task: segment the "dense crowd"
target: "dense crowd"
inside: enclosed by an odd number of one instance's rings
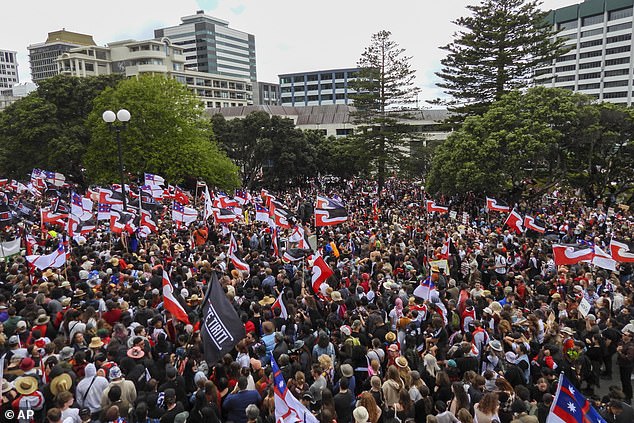
[[[6,259],[0,266],[0,345],[5,352],[2,385],[2,418],[6,421],[88,422],[233,423],[276,422],[272,362],[276,361],[291,393],[323,423],[425,422],[430,423],[545,423],[561,372],[583,392],[608,422],[633,422],[631,377],[634,364],[634,297],[632,264],[620,263],[614,272],[586,263],[556,267],[550,245],[555,241],[607,247],[612,236],[632,240],[634,217],[624,208],[591,207],[565,193],[518,203],[516,209],[539,215],[549,228],[546,234],[513,234],[504,228],[502,213],[484,213],[482,201],[472,197],[446,201],[457,214],[428,214],[422,205],[427,197],[422,188],[392,179],[379,196],[365,180],[339,185],[315,184],[310,190],[274,193],[295,213],[310,242],[334,271],[324,292],[313,292],[309,259],[288,262],[273,254],[273,232],[266,223],[255,221],[253,206],[245,206],[247,217],[225,226],[201,221],[177,231],[166,214],[160,220],[158,234],[115,236],[101,226],[78,243],[60,230],[46,234],[22,222],[5,228],[5,234],[27,232],[38,240],[41,251],[51,251],[61,242],[68,243],[69,259],[66,267],[33,271],[21,256]],[[205,363],[200,332],[201,301],[214,271],[243,323],[247,335],[219,363]],[[316,193],[340,197],[349,212],[347,223],[316,229],[311,223],[311,203]],[[163,269],[168,272],[176,297],[188,313],[191,324],[180,323],[165,310],[162,297]],[[238,253],[250,267],[250,273],[235,270],[227,256],[230,233],[238,240]],[[280,231],[280,254],[293,246],[288,229]],[[412,293],[427,279],[428,292],[423,298]],[[447,238],[451,238],[449,259],[440,261]],[[582,298],[592,306],[586,314],[578,309]],[[280,294],[288,316],[275,304]]]

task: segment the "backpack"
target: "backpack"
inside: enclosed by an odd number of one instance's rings
[[[456,311],[452,311],[451,322],[451,326],[452,330],[456,331],[460,329],[460,316]]]

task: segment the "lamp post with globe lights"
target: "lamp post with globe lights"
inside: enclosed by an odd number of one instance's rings
[[[116,113],[110,110],[106,110],[102,115],[103,120],[107,123],[111,131],[114,130],[116,133],[116,139],[118,147],[119,171],[120,169],[121,186],[123,201],[123,210],[127,212],[127,202],[125,188],[123,161],[120,136],[121,130],[126,128],[131,116],[128,110],[124,109],[121,109]],[[117,120],[122,124],[113,124]]]

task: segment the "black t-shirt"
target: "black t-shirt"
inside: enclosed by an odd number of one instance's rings
[[[354,396],[349,390],[344,393],[341,392],[334,396],[334,400],[335,408],[337,415],[337,421],[340,423],[348,423],[352,421],[352,414],[354,406]]]
[[[165,412],[160,419],[160,423],[173,423],[176,416],[178,414],[186,410],[184,408],[180,401],[177,401],[177,402],[174,408]]]

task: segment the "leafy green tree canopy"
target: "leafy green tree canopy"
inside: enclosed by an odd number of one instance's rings
[[[114,134],[102,119],[102,113],[106,110],[128,109],[132,116],[125,130],[120,131],[124,164],[127,173],[136,175],[146,172],[161,174],[171,183],[179,183],[188,178],[200,178],[212,185],[228,189],[237,187],[239,183],[237,168],[219,149],[213,138],[212,126],[202,116],[202,104],[182,83],[160,76],[145,76],[123,80],[113,89],[106,89],[96,98],[88,122],[93,129],[91,142],[84,158],[85,166],[91,181],[106,183],[118,180],[118,166],[117,145]]]

